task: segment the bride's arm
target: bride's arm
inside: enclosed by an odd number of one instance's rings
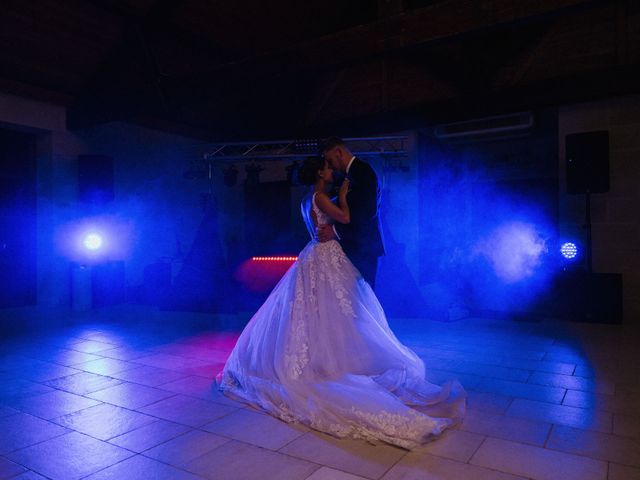
[[[345,179],[340,189],[338,197],[338,205],[335,205],[325,193],[318,193],[316,196],[316,202],[319,209],[331,217],[331,218],[340,223],[346,224],[350,223],[350,213],[347,201],[346,200],[346,196],[348,189],[349,180]]]

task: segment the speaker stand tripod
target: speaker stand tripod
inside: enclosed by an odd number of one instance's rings
[[[587,273],[592,273],[592,233],[591,210],[591,193],[587,190],[586,195],[585,222],[584,227],[586,230],[586,269]]]

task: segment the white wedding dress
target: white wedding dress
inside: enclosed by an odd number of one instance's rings
[[[466,395],[457,380],[440,387],[426,381],[423,361],[412,351],[400,343],[389,327],[383,310],[373,291],[346,256],[338,242],[334,240],[322,243],[312,239],[245,328],[218,379],[219,387],[229,396],[260,408],[287,422],[297,422],[338,437],[362,438],[373,443],[383,441],[408,449],[419,446],[461,420],[465,413]],[[310,208],[315,212],[318,224],[330,223],[330,219],[315,205],[315,195],[303,207],[303,215],[312,234],[315,226],[310,224]]]

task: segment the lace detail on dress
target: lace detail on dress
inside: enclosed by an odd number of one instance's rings
[[[320,281],[328,281],[334,293],[343,314],[355,318],[355,314],[347,291],[344,287],[346,277],[344,271],[345,266],[349,261],[346,256],[339,243],[334,240],[319,244],[317,248],[323,251],[317,255],[323,259],[328,259],[330,262],[330,268],[322,269],[328,273],[320,275]],[[325,224],[331,224],[332,220],[329,216],[320,210],[316,203],[316,193],[313,193],[311,205],[317,219],[318,225]]]
[[[346,423],[335,423],[327,421],[322,415],[318,414],[312,416],[309,422],[309,426],[317,430],[323,431],[339,438],[347,437],[365,440],[373,444],[377,444],[382,441],[394,444],[407,449],[411,449],[438,435],[448,426],[455,422],[449,419],[436,419],[407,408],[401,413],[395,413],[384,411],[374,413],[358,410],[355,406],[350,409],[353,420]]]
[[[292,315],[294,322],[286,348],[285,359],[285,366],[289,375],[293,379],[297,379],[302,375],[304,367],[309,363],[309,351],[308,336],[306,326],[308,321],[307,314],[305,310],[305,303],[303,283],[302,269],[299,269],[296,275],[295,286],[295,297],[293,302]]]
[[[330,268],[326,268],[326,278],[337,300],[343,314],[349,317],[355,318],[356,316],[345,285],[346,274],[344,270],[348,260],[341,247],[337,241],[333,240],[321,245],[317,248],[325,250],[322,255],[330,262]]]

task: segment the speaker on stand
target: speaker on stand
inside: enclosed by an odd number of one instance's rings
[[[125,297],[124,261],[112,261],[107,263],[93,264],[75,263],[71,264],[71,303],[74,311],[82,312],[95,307],[108,306],[123,302]],[[112,157],[101,155],[79,155],[77,161],[77,198],[80,211],[88,215],[102,214],[106,206],[114,200],[114,162]]]
[[[609,172],[609,138],[608,131],[594,131],[566,135],[566,184],[568,194],[585,194],[586,265],[585,271],[564,272],[557,280],[555,291],[558,296],[553,302],[557,315],[575,320],[614,323],[622,323],[622,274],[604,273],[593,273],[592,258],[592,249],[591,194],[608,192],[610,187]]]
[[[566,135],[566,171],[567,193],[572,194],[585,194],[586,207],[585,212],[586,245],[587,259],[587,272],[592,273],[591,197],[591,193],[605,193],[609,191],[609,144],[608,131],[589,132]]]

